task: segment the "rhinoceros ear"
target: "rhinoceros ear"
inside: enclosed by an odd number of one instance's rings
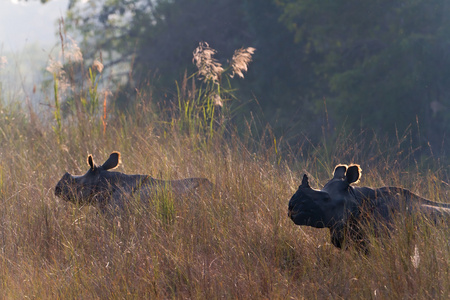
[[[95,165],[93,158],[91,154],[89,154],[87,160],[88,165],[90,166],[91,170],[94,170],[96,166]]]
[[[362,171],[360,166],[356,164],[353,164],[348,167],[346,175],[347,179],[347,180],[349,184],[358,182],[361,176],[361,171]]]
[[[105,170],[113,169],[117,168],[120,162],[120,153],[118,152],[112,152],[110,156],[106,162],[100,167]]]
[[[309,185],[308,178],[306,174],[304,174],[301,185],[301,187],[305,187],[309,188],[310,187]]]
[[[336,166],[333,175],[333,179],[341,179],[345,177],[345,174],[347,170],[348,166],[346,165],[341,164]]]

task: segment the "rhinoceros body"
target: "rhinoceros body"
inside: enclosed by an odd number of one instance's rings
[[[367,187],[354,187],[350,185],[360,180],[361,170],[359,165],[338,165],[335,169],[333,178],[320,190],[312,189],[309,185],[308,178],[305,173],[301,184],[296,192],[289,201],[288,214],[296,225],[304,225],[319,228],[329,228],[333,245],[340,248],[344,246],[346,240],[352,240],[364,248],[366,239],[363,227],[368,225],[375,233],[392,228],[393,219],[395,215],[400,214],[407,216],[414,214],[422,214],[433,221],[438,222],[442,220],[446,222],[450,222],[450,204],[435,202],[421,197],[404,188],[394,187],[371,188]]]
[[[115,211],[123,211],[131,199],[137,199],[144,204],[149,202],[156,193],[164,191],[169,191],[179,196],[195,191],[201,187],[208,189],[212,188],[212,184],[207,178],[189,178],[177,180],[159,180],[147,175],[139,175],[141,174],[130,175],[119,172],[108,171],[117,167],[120,162],[120,154],[117,152],[113,152],[105,163],[100,166],[95,165],[91,155],[88,156],[88,163],[90,167],[86,174],[79,176],[66,173],[57,184],[55,188],[55,195],[66,201],[83,205],[86,204],[97,206],[102,212]]]

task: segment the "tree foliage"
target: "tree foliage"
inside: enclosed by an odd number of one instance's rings
[[[106,67],[125,64],[133,70],[127,76],[126,87],[129,92],[148,83],[161,92],[161,96],[174,89],[174,82],[180,79],[186,70],[193,73],[192,52],[201,40],[207,42],[217,51],[219,61],[230,57],[235,49],[251,46],[257,49],[252,66],[244,82],[236,82],[241,100],[256,98],[265,117],[281,133],[298,137],[300,132],[312,137],[320,134],[325,123],[334,128],[344,128],[357,131],[369,129],[380,135],[395,136],[412,126],[421,143],[430,141],[435,149],[440,150],[441,145],[449,145],[444,136],[450,128],[450,43],[449,4],[444,0],[390,0],[365,1],[347,0],[274,0],[270,1],[248,0],[212,1],[208,0],[96,0],[83,5],[72,0],[67,21],[68,28],[82,34],[85,57],[98,57],[101,50]]]
[[[280,1],[284,9],[282,20],[295,34],[296,43],[304,43],[301,47],[314,55],[320,54],[321,59],[314,62],[314,71],[320,75],[320,80],[327,83],[327,91],[333,110],[332,115],[345,121],[350,128],[372,128],[381,133],[388,132],[395,134],[394,127],[401,131],[418,122],[422,136],[426,140],[431,140],[436,148],[450,128],[450,55],[449,7],[446,1],[390,1],[386,0],[372,1],[341,0],[336,1]]]

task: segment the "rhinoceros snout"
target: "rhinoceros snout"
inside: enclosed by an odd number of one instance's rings
[[[54,196],[59,196],[57,197],[61,196],[62,192],[62,189],[57,185],[55,188],[54,194],[56,195]]]
[[[65,185],[66,187],[70,182],[71,175],[70,174],[66,172],[59,182],[57,184],[54,192],[55,196],[61,197],[63,193],[63,189]]]

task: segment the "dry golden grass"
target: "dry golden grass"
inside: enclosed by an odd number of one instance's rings
[[[439,229],[423,220],[416,228],[404,220],[399,220],[396,231],[392,236],[373,241],[370,256],[361,255],[353,249],[342,251],[330,246],[328,230],[295,226],[287,217],[287,203],[305,170],[311,172],[316,187],[327,179],[335,164],[340,158],[371,165],[367,153],[349,137],[329,148],[323,146],[298,160],[262,143],[258,146],[230,132],[231,138],[216,137],[208,140],[199,136],[181,134],[174,126],[161,129],[159,124],[148,120],[139,126],[134,120],[111,121],[106,133],[91,124],[81,125],[63,124],[65,144],[58,144],[55,133],[44,125],[35,127],[18,109],[2,106],[0,124],[0,299],[34,298],[41,299],[111,299],[121,298],[152,299],[180,298],[209,299],[221,298],[262,299],[448,299],[450,295],[450,231],[448,227]],[[106,220],[92,207],[76,207],[53,196],[54,186],[65,171],[81,175],[87,170],[86,155],[91,152],[97,161],[105,160],[112,150],[121,151],[123,163],[117,170],[128,173],[146,173],[158,178],[206,177],[216,184],[216,192],[191,199],[168,199],[164,196],[147,209],[137,209],[130,215],[112,221]],[[404,155],[389,158],[390,152],[383,152],[369,170],[364,170],[362,183],[367,185],[402,184],[426,197],[442,201],[449,190],[442,187],[438,178],[446,174],[448,168],[442,167],[433,171],[414,169],[400,174],[395,162]],[[157,203],[172,200],[174,204],[173,211],[159,210]]]

